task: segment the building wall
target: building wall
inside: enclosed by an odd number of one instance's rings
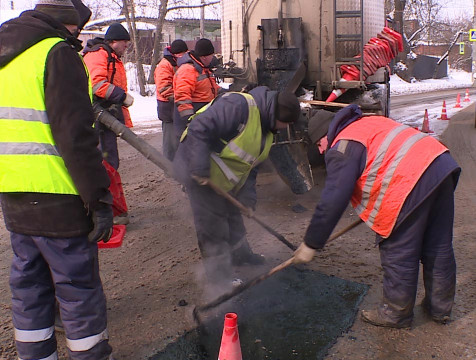
[[[448,64],[450,68],[452,68],[466,71],[471,72],[471,52],[472,50],[470,44],[465,43],[464,54],[459,54],[459,44],[454,45],[450,52],[448,56]],[[431,45],[419,44],[413,51],[418,55],[425,55],[430,56],[441,57],[447,50],[450,44],[436,45]]]

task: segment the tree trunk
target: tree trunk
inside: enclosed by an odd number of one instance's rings
[[[399,32],[403,36],[404,40],[404,51],[398,54],[396,58],[396,62],[401,61],[405,62],[405,61],[410,50],[408,43],[405,41],[404,30],[404,22],[403,15],[406,4],[406,0],[395,0],[395,14],[394,18],[395,22],[395,30]]]
[[[135,62],[137,70],[137,74],[139,86],[140,93],[143,97],[147,95],[145,88],[145,76],[142,62],[141,57],[139,53],[139,48],[138,44],[139,42],[135,19],[135,9],[134,0],[130,0],[130,8],[128,5],[128,0],[123,0],[124,7],[126,20],[131,31],[132,32],[131,37],[133,45]]]
[[[162,54],[162,50],[161,45],[163,35],[162,30],[163,30],[163,26],[167,12],[168,0],[160,0],[156,25],[156,35],[154,41],[154,45],[152,61],[150,71],[148,78],[148,83],[154,83],[154,72],[157,64]]]

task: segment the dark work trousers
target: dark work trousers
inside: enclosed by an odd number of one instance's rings
[[[244,249],[251,252],[246,236],[246,231],[241,213],[237,208],[207,186],[201,186],[193,182],[187,188],[192,208],[197,236],[198,244],[204,264],[205,270],[209,279],[217,281],[230,279],[232,275],[231,266],[232,254],[239,249]]]
[[[119,164],[119,158],[117,140],[117,135],[113,131],[109,129],[104,125],[100,123],[99,126],[99,143],[100,149],[102,153],[103,159],[107,161],[115,170],[118,170]]]
[[[425,299],[433,316],[449,316],[454,302],[456,278],[456,264],[452,245],[454,212],[454,185],[452,176],[448,176],[433,192],[428,198],[411,213],[387,239],[380,243],[381,263],[384,271],[383,282],[383,305],[386,309],[386,314],[395,322],[407,320],[412,318],[416,295],[419,269],[419,263],[423,263],[423,276],[425,291]]]
[[[97,243],[91,244],[86,236],[71,238],[49,238],[11,233],[11,242],[14,255],[11,268],[10,284],[12,295],[12,303],[13,321],[17,351],[20,359],[56,359],[56,340],[54,332],[55,312],[55,296],[59,304],[61,317],[64,326],[70,358],[74,360],[108,360],[112,350],[108,342],[106,314],[106,302],[99,274]]]
[[[177,106],[175,105],[174,107],[173,120],[176,138],[179,143],[184,130],[185,130],[188,125],[187,121],[188,117],[184,118],[180,116]],[[208,102],[194,102],[193,105],[192,103],[194,112],[196,112],[204,106],[208,104]]]
[[[168,160],[173,161],[179,142],[174,129],[173,121],[174,103],[157,100],[157,110],[159,119],[162,121],[163,145],[163,154]]]

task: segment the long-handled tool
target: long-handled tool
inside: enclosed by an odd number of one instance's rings
[[[97,120],[106,126],[140,152],[149,160],[162,169],[167,175],[172,176],[173,172],[172,163],[167,159],[156,149],[139,137],[132,131],[119,121],[106,110],[99,105],[95,103],[94,108]],[[282,235],[277,232],[268,225],[253,215],[251,209],[249,209],[231,195],[209,182],[208,185],[217,193],[225,198],[238,208],[246,216],[254,220],[271,234],[277,238],[292,250],[296,250],[296,247],[291,243]]]
[[[200,326],[201,320],[200,322],[199,312],[205,311],[213,308],[223,303],[241,293],[247,289],[267,279],[276,273],[292,265],[294,261],[294,257],[291,258],[276,266],[266,273],[260,275],[245,283],[243,283],[238,286],[231,291],[220,296],[214,300],[206,304],[200,306],[196,306],[193,311],[193,317],[196,323]],[[357,226],[363,222],[359,219],[337,232],[330,236],[327,243],[334,240]]]
[[[149,160],[162,169],[167,175],[171,176],[173,173],[172,163],[166,158],[156,149],[148,143],[139,137],[132,131],[118,120],[106,110],[97,104],[94,104],[94,110],[96,119],[107,127],[137,150]]]
[[[292,250],[294,251],[298,248],[291,243],[282,235],[277,232],[254,215],[252,209],[248,208],[239,201],[234,197],[211,182],[205,183],[211,188],[218,194],[225,198],[240,210],[242,214],[252,219],[273,235],[279,240]],[[196,177],[192,176],[196,181],[200,182],[201,179]]]

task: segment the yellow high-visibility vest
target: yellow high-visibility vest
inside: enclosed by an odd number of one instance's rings
[[[254,99],[250,94],[230,92],[223,95],[238,94],[242,96],[246,99],[249,109],[247,123],[240,129],[239,134],[228,142],[221,140],[225,145],[220,153],[216,153],[212,152],[211,156],[210,171],[210,181],[223,190],[228,192],[232,190],[235,194],[244,185],[252,169],[265,160],[269,154],[273,139],[273,135],[270,131],[266,136],[265,143],[262,150],[262,135],[261,122],[259,110]],[[194,114],[189,121],[192,121],[195,116],[204,111],[214,102],[212,101]],[[186,128],[181,140],[185,138],[187,132]]]
[[[51,49],[64,39],[56,37],[44,39],[26,50],[5,66],[0,69],[0,192],[33,192],[77,195],[78,191],[57,149],[56,144],[53,138],[45,106],[44,77],[47,57]]]

